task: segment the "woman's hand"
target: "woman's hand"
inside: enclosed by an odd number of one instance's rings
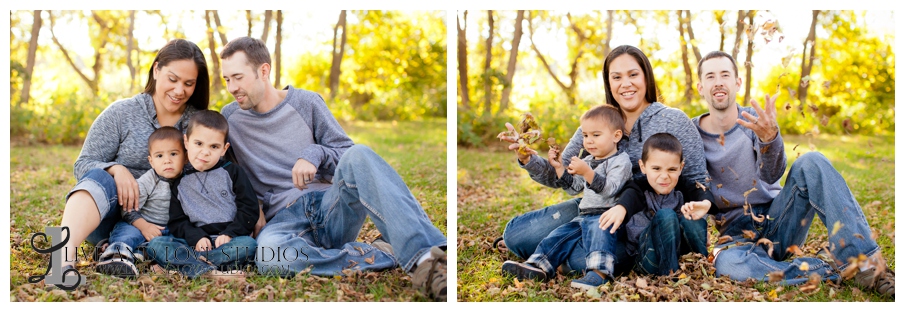
[[[146,241],[150,241],[154,238],[160,236],[164,227],[159,226],[146,221],[142,218],[140,218],[134,221],[133,221],[132,225],[139,229]]]
[[[114,178],[117,190],[118,203],[122,206],[125,211],[134,211],[138,210],[139,187],[135,178],[127,168],[121,165],[113,165],[105,170]]]
[[[610,233],[613,234],[617,231],[623,221],[626,214],[626,209],[621,205],[616,205],[605,212],[600,216],[599,221],[599,225],[600,229],[605,230],[610,227]]]

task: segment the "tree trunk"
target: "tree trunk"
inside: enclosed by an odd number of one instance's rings
[[[696,59],[694,64],[699,63],[702,57],[700,51],[696,45],[696,41],[694,35],[693,29],[691,23],[691,14],[689,10],[685,10],[685,16],[684,21],[686,30],[688,34],[688,41],[695,55]]]
[[[216,29],[221,41],[221,46],[226,46],[228,42],[228,41],[221,23],[219,16],[218,11],[214,10],[212,12],[214,21],[217,28]]]
[[[251,37],[252,33],[252,28],[253,24],[252,23],[253,19],[252,17],[251,10],[246,10],[247,28],[247,37]]]
[[[136,74],[137,70],[132,61],[132,52],[134,49],[134,36],[135,14],[135,10],[130,11],[128,35],[126,50],[126,63],[130,73],[130,87],[129,89],[130,93],[134,91],[136,83]]]
[[[518,53],[521,38],[523,34],[522,28],[522,24],[524,17],[524,10],[518,10],[517,14],[514,33],[511,45],[511,47],[504,87],[501,98],[499,112],[504,112],[508,107],[510,95],[513,87],[512,83],[516,69]]]
[[[813,60],[815,56],[815,50],[816,40],[815,35],[817,20],[820,11],[815,9],[812,13],[812,21],[807,39],[804,41],[802,53],[801,74],[802,79],[810,75]],[[798,98],[803,108],[806,101],[809,84],[805,85],[798,83]],[[810,51],[808,52],[808,47],[810,44]],[[809,54],[809,58],[805,56]]]
[[[745,67],[746,67],[746,77],[745,96],[743,104],[747,106],[750,101],[751,97],[750,95],[753,63],[752,62],[753,49],[754,43],[753,36],[749,36],[747,48]],[[748,10],[749,25],[754,25],[754,19],[756,10]],[[751,31],[755,31],[753,28]]]
[[[715,19],[719,26],[720,36],[720,40],[719,51],[724,51],[726,35],[723,25],[725,22],[725,15],[726,11],[718,10],[714,12]]]
[[[686,105],[692,102],[694,96],[693,89],[693,74],[689,64],[689,58],[686,37],[684,27],[686,24],[683,17],[683,11],[679,10],[677,13],[679,20],[678,28],[680,33],[680,49],[682,57],[682,63],[685,74],[685,84],[684,99],[681,105]]]
[[[96,22],[100,23],[101,31],[99,37],[101,41],[97,48],[95,48],[94,64],[92,68],[94,72],[94,79],[90,79],[79,68],[72,59],[66,49],[59,41],[56,37],[54,31],[55,19],[52,13],[48,10],[48,15],[50,19],[50,29],[52,37],[51,39],[60,50],[70,66],[74,69],[79,76],[88,86],[92,90],[92,94],[97,95],[99,91],[100,72],[102,68],[101,61],[101,51],[106,46],[109,30],[101,18],[94,13],[92,14]]]
[[[492,50],[494,27],[493,10],[487,10],[488,20],[488,35],[485,42],[486,54],[483,74],[484,80],[484,114],[489,116],[491,112],[492,102],[492,84],[490,68],[492,57]]]
[[[576,25],[572,24],[570,28],[578,34],[579,44],[579,50],[571,64],[571,71],[568,73],[571,80],[570,85],[565,85],[555,74],[546,59],[537,47],[533,39],[533,18],[529,15],[528,21],[529,25],[529,39],[532,48],[544,66],[546,70],[566,94],[570,105],[574,105],[578,102],[575,93],[577,86],[576,80],[577,76],[577,63],[584,51],[581,48],[585,39],[581,31]],[[567,16],[571,24],[571,18],[569,14]]]
[[[212,93],[219,93],[222,88],[222,79],[220,78],[220,62],[219,57],[216,52],[216,42],[214,34],[214,31],[210,16],[213,11],[207,10],[205,12],[205,20],[207,28],[206,30],[207,34],[208,42],[213,69],[210,78]]]
[[[274,66],[275,78],[274,87],[281,90],[281,54],[282,32],[282,25],[283,19],[282,14],[282,10],[277,10],[276,15],[276,33],[275,54],[274,52],[275,60]]]
[[[608,55],[611,50],[611,41],[613,28],[614,10],[607,10],[607,20],[606,37],[604,45],[604,49],[603,58],[605,59]]]
[[[36,54],[40,29],[42,25],[41,10],[35,10],[34,15],[30,41],[29,46],[25,72],[23,86],[21,93],[20,100],[17,106],[21,106],[22,103],[27,103],[30,98],[30,88],[33,71],[36,59]]]
[[[463,109],[468,110],[470,109],[470,104],[468,84],[468,73],[467,50],[466,31],[467,25],[467,10],[463,12],[462,24],[460,24],[457,17],[457,56],[460,84],[459,91],[461,96]]]
[[[346,10],[342,10],[339,16],[339,18],[334,28],[332,56],[332,63],[330,75],[330,98],[333,99],[338,95],[339,83],[339,79],[341,72],[341,64],[344,53],[347,35],[346,24]],[[338,34],[341,27],[342,33]]]
[[[265,16],[261,40],[266,44],[269,33],[271,20],[272,20],[272,10],[266,10],[265,12]]]
[[[741,39],[745,36],[745,24],[744,19],[746,15],[745,10],[738,10],[737,27],[737,31],[733,49],[732,54],[733,59],[738,60],[737,56],[740,50]]]

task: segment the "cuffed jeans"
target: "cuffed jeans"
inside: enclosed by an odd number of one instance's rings
[[[541,241],[549,235],[552,231],[579,216],[579,204],[582,198],[575,198],[561,203],[549,206],[517,216],[509,221],[504,229],[503,236],[507,248],[520,258],[527,259],[534,253]],[[571,270],[582,272],[586,269],[586,257],[588,253],[582,244],[574,244],[573,250],[566,251],[568,259],[563,262]]]
[[[163,267],[177,270],[187,277],[194,278],[213,270],[242,270],[245,265],[253,261],[256,253],[256,240],[248,236],[241,236],[233,238],[227,243],[208,251],[198,252],[183,239],[170,236],[160,236],[152,239],[148,246],[148,254]],[[198,256],[204,256],[207,262],[201,260]]]
[[[700,253],[704,255],[708,253],[706,245],[707,237],[707,219],[689,220],[670,209],[660,209],[654,216],[650,223],[640,234],[636,268],[642,273],[646,274],[667,275],[679,269],[678,256],[690,252]]]
[[[101,257],[102,259],[111,254],[118,253],[131,256],[132,253],[140,252],[142,249],[146,249],[147,243],[143,235],[139,229],[134,226],[123,221],[119,221],[115,226],[109,237],[109,245]],[[170,231],[165,227],[161,232],[161,236],[168,236]]]
[[[311,266],[311,275],[343,275],[342,270],[347,269],[366,271],[389,269],[399,264],[407,272],[434,246],[446,247],[446,237],[436,228],[396,171],[368,147],[361,145],[354,145],[343,154],[333,176],[333,185],[325,192],[311,192],[301,196],[296,202],[276,214],[259,233],[258,240],[261,252],[281,250],[267,258],[259,254],[255,261],[261,274],[278,274],[282,276],[292,276]],[[386,241],[392,245],[395,256],[388,254],[368,244],[355,241],[365,220],[369,216]],[[290,253],[299,252],[299,258],[279,257],[287,249]]]
[[[830,251],[834,257],[842,262],[838,270],[843,270],[849,265],[848,259],[863,254],[870,256],[879,251],[879,246],[871,237],[871,230],[860,207],[842,177],[821,153],[811,152],[803,155],[791,166],[785,185],[779,194],[771,203],[752,207],[753,214],[765,216],[763,222],[755,221],[748,216],[743,216],[732,221],[727,232],[739,232],[743,229],[753,230],[761,237],[773,241],[773,253],[768,255],[766,245],[747,244],[737,247],[733,241],[717,247],[731,247],[720,252],[715,260],[716,274],[738,280],[753,279],[768,281],[770,272],[784,272],[784,283],[795,284],[805,282],[810,274],[816,273],[826,280],[839,280],[839,275],[828,263],[816,258],[800,257],[791,262],[783,262],[793,254],[787,249],[794,245],[800,246],[804,243],[815,213],[828,228]],[[807,262],[808,266],[803,270],[802,262]],[[734,237],[739,241],[746,241],[740,237]]]
[[[121,220],[121,207],[118,203],[117,191],[115,181],[111,175],[102,169],[97,168],[90,170],[81,177],[76,185],[66,196],[67,202],[71,195],[77,191],[83,190],[88,192],[93,198],[98,209],[101,221],[97,228],[93,229],[86,239],[90,243],[95,245],[100,241],[109,237],[111,232],[116,224]]]
[[[624,241],[617,239],[625,231],[621,229],[615,233],[611,234],[609,229],[603,230],[599,228],[599,222],[600,214],[593,214],[589,215],[581,215],[554,230],[540,242],[534,253],[530,256],[526,262],[544,270],[548,276],[554,276],[558,266],[568,259],[575,245],[583,245],[583,249],[591,251],[586,253],[584,271],[597,270],[611,277],[614,272],[616,263],[625,261],[628,257],[625,252]]]

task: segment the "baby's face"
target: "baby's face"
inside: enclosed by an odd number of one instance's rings
[[[193,128],[191,136],[185,137],[185,147],[187,151],[188,159],[192,166],[199,171],[206,171],[216,165],[220,159],[226,152],[229,146],[225,141],[225,134],[219,131],[203,126],[197,126]]]
[[[647,161],[639,160],[639,164],[642,171],[645,174],[650,185],[658,194],[665,195],[670,193],[675,188],[684,165],[679,155],[661,150],[653,149],[648,153]]]
[[[149,147],[150,154],[148,158],[151,166],[159,176],[170,179],[177,177],[182,173],[186,157],[184,150],[184,145],[178,140],[164,140],[152,141]]]

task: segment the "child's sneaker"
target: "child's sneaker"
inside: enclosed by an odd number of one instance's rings
[[[542,281],[544,282],[548,281],[547,274],[542,270],[530,264],[526,263],[522,263],[514,261],[506,261],[503,263],[502,270],[504,272],[516,276],[518,279],[523,280],[529,279]]]
[[[581,278],[577,279],[573,279],[570,285],[573,288],[582,289],[580,290],[586,291],[591,289],[595,289],[599,286],[605,284],[607,281],[600,275],[594,271],[589,271]]]
[[[443,302],[447,301],[447,273],[446,252],[439,247],[435,246],[430,249],[430,254],[428,259],[417,266],[413,272],[412,281],[415,287],[418,287],[430,297],[436,301]]]
[[[887,268],[881,272],[877,272],[878,268],[874,267],[860,272],[853,277],[853,281],[860,287],[877,291],[879,294],[887,296],[894,299],[895,272]]]
[[[99,263],[96,268],[99,273],[115,276],[121,278],[130,278],[138,276],[138,270],[132,260],[126,257],[121,257],[117,256],[111,257]]]

